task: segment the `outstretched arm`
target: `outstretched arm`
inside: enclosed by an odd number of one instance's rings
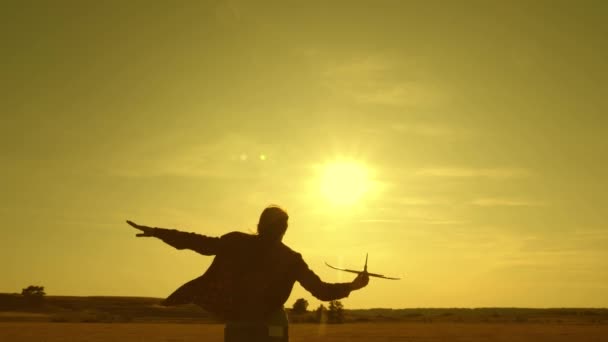
[[[313,272],[300,257],[297,268],[297,280],[303,287],[317,298],[324,301],[328,301],[348,297],[351,291],[357,290],[363,288],[368,284],[369,278],[367,274],[363,273],[358,275],[353,282],[345,283],[327,283],[322,281],[318,275]]]
[[[170,229],[151,227],[137,224],[128,220],[126,222],[132,227],[141,231],[142,232],[135,235],[138,237],[156,237],[160,239],[164,242],[178,249],[189,249],[204,255],[213,255],[217,254],[219,249],[220,239],[215,237],[210,237],[198,234],[179,231],[174,229]]]

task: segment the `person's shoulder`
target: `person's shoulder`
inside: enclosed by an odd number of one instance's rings
[[[253,235],[238,231],[232,231],[221,236],[221,239],[224,240],[236,241],[243,240],[249,240],[255,238],[255,236]]]
[[[303,258],[301,254],[283,243],[281,243],[281,247],[283,254],[287,256],[293,260],[299,262],[299,261],[303,261]]]

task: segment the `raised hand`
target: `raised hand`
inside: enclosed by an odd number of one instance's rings
[[[143,232],[135,235],[137,236],[135,237],[151,237],[155,236],[153,234],[154,228],[137,224],[129,220],[125,220],[127,221],[125,222],[134,228],[139,230]]]

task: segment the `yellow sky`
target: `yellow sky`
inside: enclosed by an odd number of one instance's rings
[[[32,283],[46,286],[48,294],[166,296],[179,285],[203,273],[212,258],[177,250],[150,239],[136,239],[124,220],[218,236],[232,230],[253,231],[261,210],[271,202],[284,206],[290,214],[290,227],[285,238],[326,281],[349,281],[353,277],[325,268],[323,261],[350,268],[362,267],[366,251],[370,253],[369,270],[403,278],[400,282],[372,280],[369,287],[343,300],[346,308],[517,306],[535,307],[608,306],[608,232],[605,213],[608,206],[607,110],[608,8],[604,2],[426,2],[295,2],[216,1],[158,5],[118,2],[48,4],[42,1],[37,4],[4,6],[1,16],[0,97],[1,108],[0,229],[0,292],[15,292]],[[327,165],[337,161],[361,164],[370,183],[356,200],[337,206],[321,187]],[[319,303],[297,285],[287,305],[304,296],[315,306]]]

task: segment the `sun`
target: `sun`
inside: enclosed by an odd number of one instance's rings
[[[369,190],[370,185],[368,169],[362,164],[354,162],[334,162],[326,164],[322,169],[320,188],[322,194],[331,204],[342,206],[351,205],[359,201],[364,194]]]

